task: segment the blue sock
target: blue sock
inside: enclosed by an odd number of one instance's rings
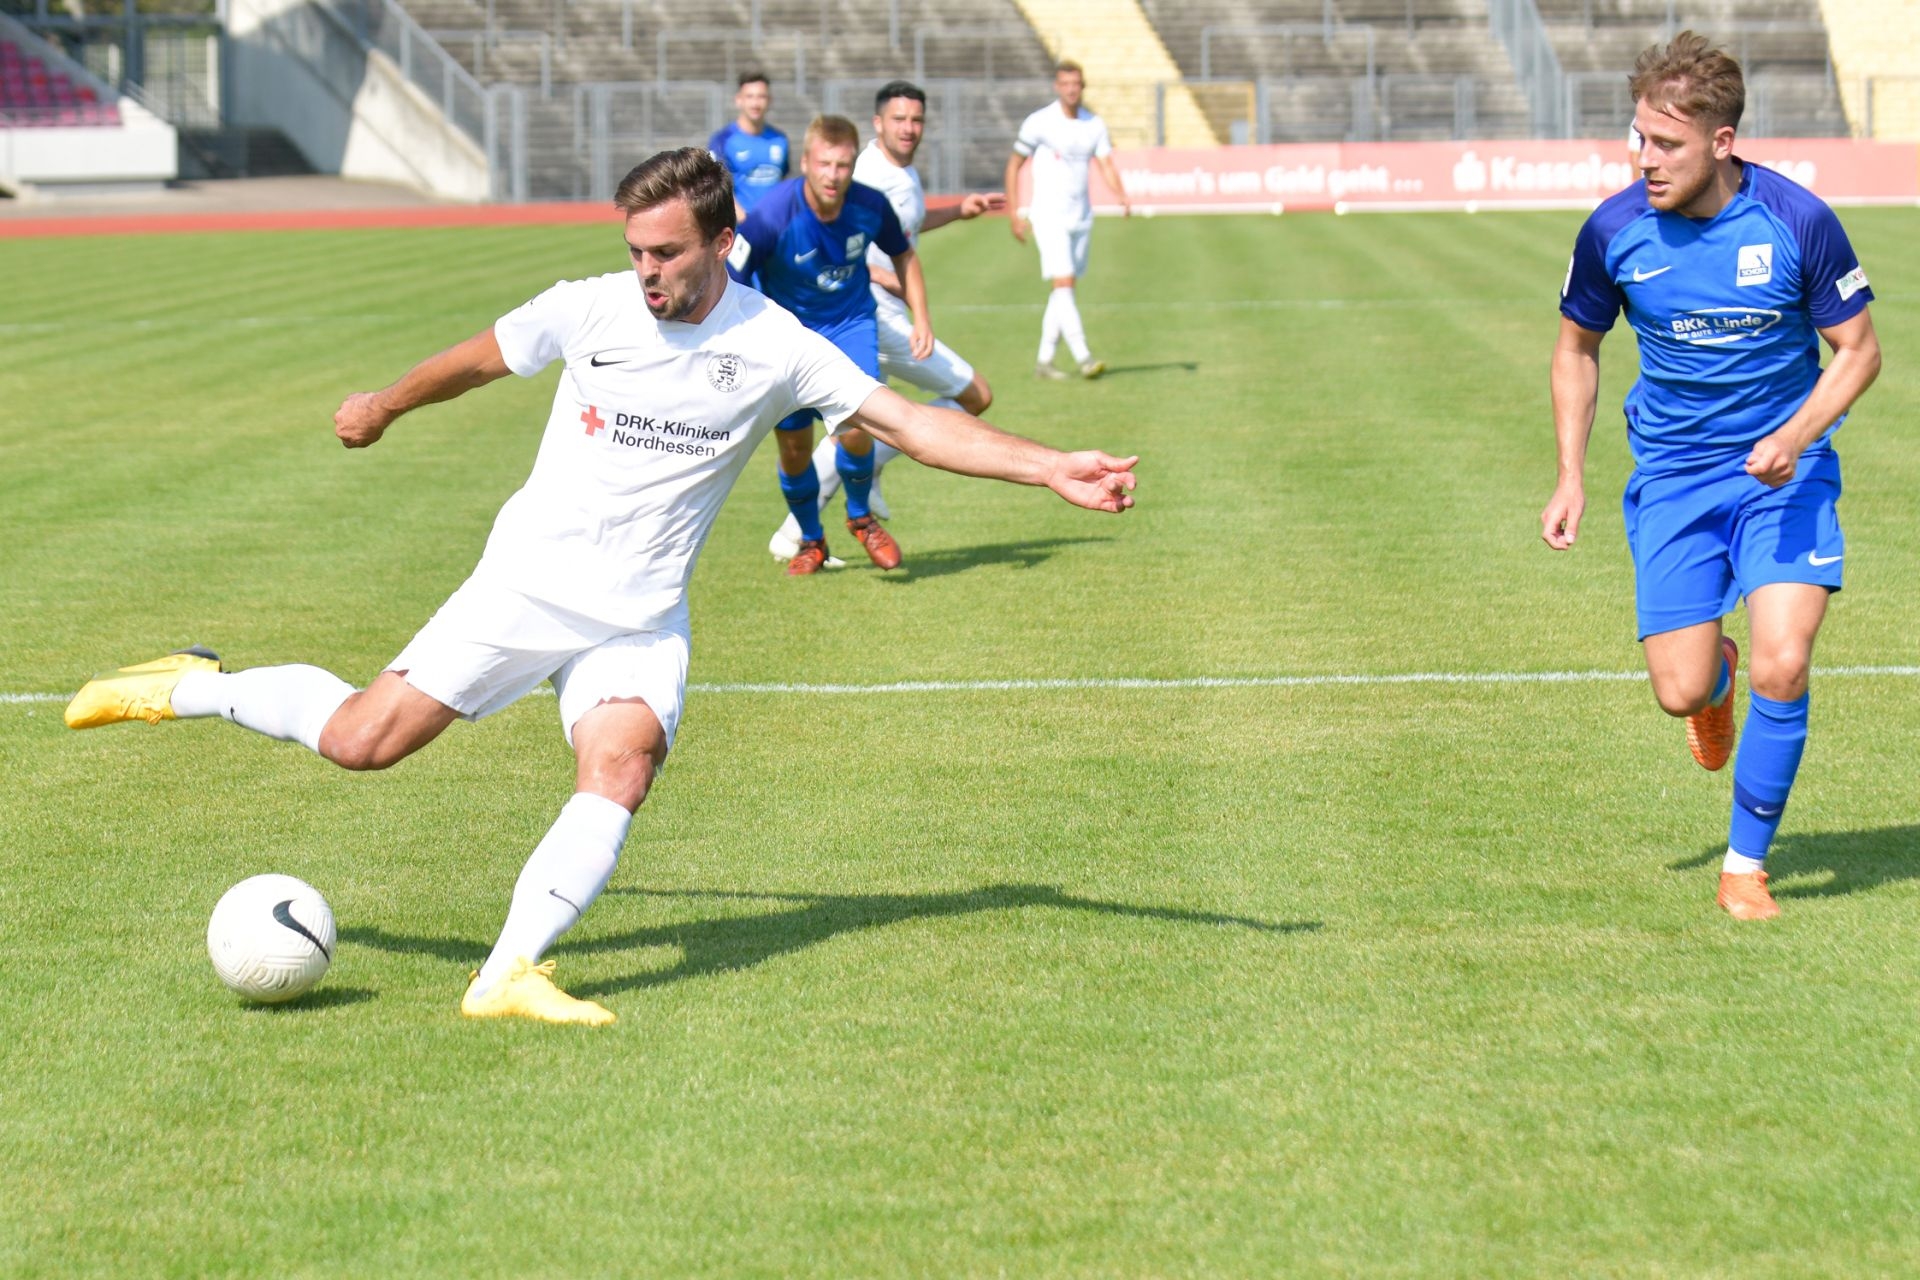
[[[852,455],[840,441],[836,440],[836,469],[842,480],[848,518],[852,520],[867,516],[870,512],[869,503],[874,460],[872,448],[864,455]]]
[[[824,536],[818,505],[819,482],[810,460],[799,475],[789,475],[779,470],[780,487],[790,510],[798,523],[802,540],[822,540]]]
[[[1753,692],[1741,737],[1734,769],[1734,797],[1728,846],[1735,852],[1754,859],[1764,859],[1780,823],[1801,760],[1808,729],[1809,694],[1790,702],[1775,701]]]
[[[1733,676],[1731,666],[1723,655],[1721,670],[1709,703],[1714,706],[1719,706],[1727,695],[1731,687]]]

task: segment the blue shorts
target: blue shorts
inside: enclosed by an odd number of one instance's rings
[[[885,379],[880,370],[880,360],[877,317],[870,314],[828,329],[818,331],[846,355],[864,372],[884,384]],[[775,425],[778,431],[809,429],[821,417],[815,409],[807,408],[796,411]]]
[[[1625,528],[1635,567],[1638,628],[1640,639],[1721,618],[1754,589],[1776,583],[1804,583],[1840,590],[1845,542],[1835,509],[1842,492],[1839,459],[1830,446],[1818,444],[1801,455],[1794,480],[1774,490],[1745,473],[1745,451],[1700,471],[1650,474],[1635,470],[1622,497]]]

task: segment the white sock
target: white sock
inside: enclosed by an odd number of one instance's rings
[[[178,718],[219,717],[278,740],[295,741],[318,753],[320,735],[329,719],[355,689],[332,673],[308,664],[253,668],[231,673],[192,671],[182,676],[171,696],[172,709]]]
[[[1059,311],[1060,332],[1075,360],[1083,364],[1092,357],[1086,340],[1073,288],[1054,289],[1054,295]]]
[[[818,504],[823,513],[829,499],[837,492],[842,482],[837,469],[837,444],[833,435],[827,435],[816,448],[812,456],[812,460],[819,486]]]
[[[1039,364],[1046,365],[1053,364],[1061,332],[1060,311],[1058,305],[1058,300],[1063,290],[1051,288],[1049,299],[1043,315],[1043,330],[1037,358]]]
[[[1750,874],[1764,869],[1764,859],[1754,859],[1741,854],[1729,848],[1723,861],[1722,873],[1737,874]]]
[[[557,938],[573,926],[605,886],[615,868],[633,816],[624,806],[604,797],[582,791],[571,798],[525,864],[514,889],[509,912],[496,945],[480,971],[473,990],[479,995],[504,976],[518,958],[536,963]]]

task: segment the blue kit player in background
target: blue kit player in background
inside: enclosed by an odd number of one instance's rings
[[[804,136],[801,177],[783,183],[766,196],[742,224],[728,264],[736,279],[753,286],[798,317],[804,326],[826,337],[870,376],[880,379],[877,317],[866,260],[870,243],[892,258],[913,317],[910,347],[915,359],[925,359],[934,348],[921,266],[890,202],[882,193],[851,180],[859,139],[856,127],[842,116],[815,118]],[[800,528],[800,547],[788,562],[789,575],[812,574],[831,563],[818,510],[819,482],[811,459],[815,413],[805,408],[777,424],[781,492]],[[878,567],[891,570],[902,562],[899,547],[869,509],[874,464],[873,443],[863,430],[843,428],[837,436],[836,469],[846,496],[847,526]]]
[[[1745,92],[1739,64],[1691,31],[1641,54],[1632,77],[1636,161],[1644,179],[1602,203],[1579,233],[1565,286],[1551,380],[1560,480],[1542,515],[1542,537],[1556,551],[1572,547],[1584,507],[1582,472],[1598,394],[1598,347],[1623,309],[1639,340],[1641,368],[1624,406],[1636,466],[1624,493],[1625,528],[1635,567],[1638,626],[1656,699],[1670,715],[1687,718],[1691,753],[1709,771],[1724,767],[1734,745],[1733,684],[1740,654],[1721,622],[1744,594],[1750,622],[1750,705],[1734,770],[1732,818],[1717,902],[1738,920],[1777,916],[1763,864],[1787,803],[1807,738],[1810,658],[1831,594],[1841,588],[1845,545],[1835,511],[1842,484],[1831,435],[1881,368],[1866,277],[1833,210],[1807,190],[1732,153]],[[1834,353],[1822,371],[1820,341]]]
[[[708,148],[732,176],[737,220],[744,218],[764,195],[788,177],[791,165],[791,148],[786,134],[765,121],[771,104],[770,81],[762,72],[747,72],[740,77],[735,100],[737,118],[710,137]]]

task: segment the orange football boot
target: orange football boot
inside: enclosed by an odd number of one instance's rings
[[[1766,887],[1768,876],[1764,870],[1747,873],[1722,873],[1716,903],[1737,920],[1761,920],[1776,917],[1780,910]]]
[[[788,576],[801,576],[813,574],[822,570],[829,558],[824,539],[803,539],[799,545],[799,549],[789,560],[786,572]]]
[[[898,544],[874,516],[869,515],[854,519],[847,519],[847,527],[865,548],[874,564],[883,570],[889,570],[901,566],[902,557]]]
[[[1722,636],[1721,645],[1729,676],[1727,692],[1718,705],[1710,705],[1687,719],[1687,739],[1690,750],[1697,763],[1709,771],[1717,771],[1724,767],[1733,753],[1736,735],[1734,716],[1733,678],[1737,673],[1739,652],[1736,644],[1731,638]]]

